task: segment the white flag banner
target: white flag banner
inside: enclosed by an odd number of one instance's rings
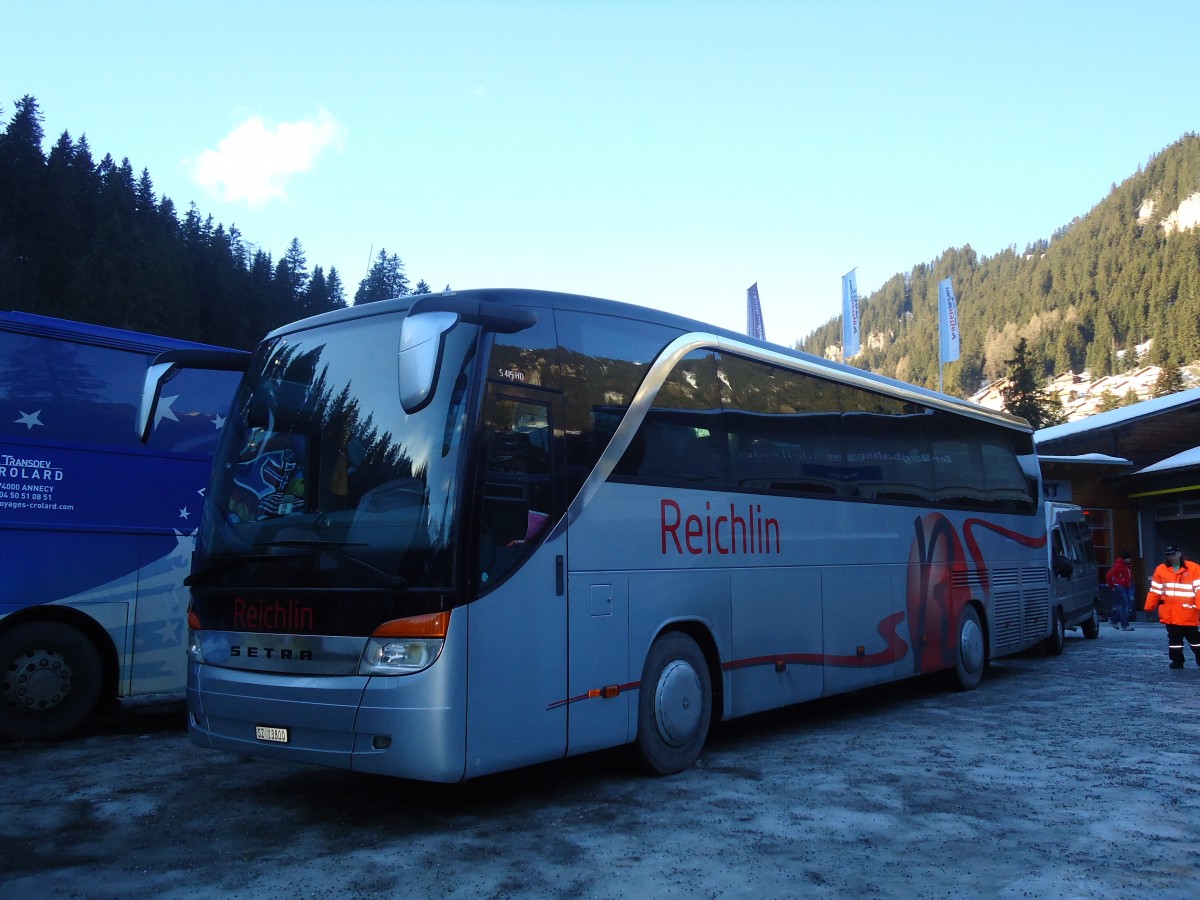
[[[843,307],[843,359],[849,359],[858,353],[860,349],[860,336],[859,299],[857,290],[855,269],[843,276],[842,281]]]
[[[940,358],[941,364],[958,360],[960,353],[960,333],[956,302],[951,279],[947,278],[939,282],[939,306]]]

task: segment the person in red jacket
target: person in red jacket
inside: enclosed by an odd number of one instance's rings
[[[1200,565],[1183,559],[1179,546],[1171,545],[1165,550],[1165,562],[1157,567],[1153,574],[1145,605],[1147,612],[1158,608],[1159,620],[1167,628],[1170,669],[1181,669],[1184,665],[1183,643],[1187,640],[1200,666],[1200,572]]]
[[[1132,584],[1131,555],[1125,550],[1114,562],[1107,572],[1106,583],[1112,589],[1114,597],[1110,615],[1110,623],[1114,629],[1133,630],[1129,623],[1133,603]]]

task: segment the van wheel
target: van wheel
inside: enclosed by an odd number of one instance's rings
[[[639,693],[637,747],[643,761],[652,773],[661,775],[674,774],[692,766],[699,756],[710,727],[712,711],[712,694],[711,681],[705,658],[694,640],[680,632],[667,632],[654,642],[644,664]]]
[[[968,604],[961,611],[954,651],[955,667],[949,672],[951,688],[964,691],[975,689],[981,681],[986,663],[986,649],[983,631],[975,608]]]
[[[1063,653],[1065,642],[1065,621],[1060,608],[1055,607],[1053,614],[1052,632],[1043,643],[1043,648],[1047,656],[1057,656]]]
[[[62,738],[79,727],[93,710],[99,697],[102,671],[100,657],[92,642],[76,628],[60,622],[30,622],[15,627],[0,637],[0,741],[50,741]]]
[[[1086,639],[1096,639],[1100,633],[1100,624],[1098,611],[1094,603],[1091,609],[1091,615],[1088,620],[1082,623],[1081,628],[1083,634]]]

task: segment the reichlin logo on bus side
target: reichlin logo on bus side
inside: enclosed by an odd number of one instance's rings
[[[728,516],[722,510],[715,515],[711,502],[705,502],[703,515],[693,513],[685,515],[680,504],[672,499],[661,499],[660,506],[661,551],[665,555],[672,549],[678,555],[760,555],[781,553],[781,526],[779,520],[770,516],[764,516],[761,504],[747,504],[743,514],[739,514],[735,504],[730,502]]]

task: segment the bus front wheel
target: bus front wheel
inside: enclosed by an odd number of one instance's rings
[[[30,622],[17,626],[0,636],[0,741],[51,741],[65,736],[80,726],[93,709],[99,696],[102,672],[99,654],[90,640],[76,628],[60,622]]]
[[[712,692],[710,675],[704,656],[694,640],[682,632],[670,632],[661,636],[653,643],[644,664],[639,693],[637,747],[642,759],[652,773],[662,775],[674,774],[692,766],[698,758],[709,731],[712,713]]]
[[[986,662],[986,648],[984,635],[977,612],[973,606],[966,605],[960,615],[954,653],[955,665],[950,672],[952,686],[959,690],[967,691],[975,689],[981,681]]]

